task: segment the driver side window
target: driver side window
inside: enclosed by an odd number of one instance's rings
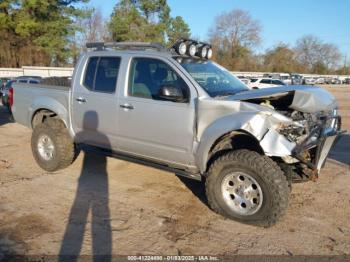
[[[149,58],[133,58],[130,68],[129,81],[128,93],[130,96],[146,98],[156,100],[163,100],[159,95],[160,91],[163,86],[171,86],[177,88],[181,90],[187,101],[189,97],[189,89],[187,85],[184,81],[171,67],[161,60]]]

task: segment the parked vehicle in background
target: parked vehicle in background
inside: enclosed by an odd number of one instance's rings
[[[8,78],[0,78],[0,97],[2,97],[3,91],[3,89],[6,84],[10,79]]]
[[[248,86],[252,89],[260,89],[274,87],[287,85],[282,81],[277,79],[265,78],[253,78],[255,79],[251,79],[251,81]]]
[[[265,73],[264,75],[263,73],[263,78],[270,78],[276,80],[280,80],[286,84],[287,85],[291,85],[292,83],[291,75],[287,73]]]
[[[52,172],[69,166],[77,156],[76,148],[94,147],[95,152],[161,168],[192,179],[205,180],[205,190],[208,203],[213,210],[228,218],[251,224],[267,227],[275,224],[285,212],[288,205],[292,181],[308,181],[317,177],[325,162],[330,149],[340,131],[341,122],[334,97],[324,89],[299,86],[287,86],[258,90],[251,90],[226,69],[209,60],[212,53],[210,44],[180,39],[170,51],[160,44],[144,43],[95,43],[87,46],[96,49],[83,54],[76,65],[71,86],[52,86],[15,83],[13,87],[12,108],[14,119],[19,123],[33,129],[31,142],[33,155],[39,166],[45,170]],[[284,85],[280,80],[267,79],[270,85]]]
[[[24,83],[35,84],[39,84],[41,82],[42,78],[43,77],[35,76],[20,76],[22,77],[17,77],[16,80],[17,83]]]
[[[325,79],[321,77],[320,78],[316,78],[315,83],[316,84],[325,84]]]
[[[290,85],[292,84],[292,80],[291,75],[286,73],[282,73],[281,75],[280,73],[280,78],[278,78],[286,84],[286,85]]]
[[[302,84],[305,85],[315,85],[316,81],[315,78],[311,77],[304,77],[303,80]]]
[[[331,80],[331,84],[342,84],[342,81],[340,79],[336,78],[332,78]]]
[[[16,78],[7,82],[3,89],[2,98],[2,104],[7,107],[9,111],[11,111],[9,99],[9,94],[10,90],[14,83],[18,83],[35,84],[39,84],[41,80],[41,77],[20,77]]]
[[[349,85],[350,85],[350,78],[346,78],[343,83]]]
[[[331,84],[332,80],[332,78],[330,77],[325,77],[325,84]]]
[[[10,112],[10,107],[8,99],[9,96],[8,96],[10,88],[12,87],[12,83],[16,82],[14,81],[16,80],[11,80],[7,82],[3,88],[2,93],[2,98],[1,96],[3,106],[7,107],[9,110]]]
[[[291,74],[291,81],[292,83],[290,84],[295,85],[302,85],[303,81],[303,79],[302,75],[298,74]]]
[[[251,80],[250,79],[243,76],[237,76],[238,79],[246,85],[248,85],[249,84]]]

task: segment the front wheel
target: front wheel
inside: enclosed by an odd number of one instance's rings
[[[225,154],[213,162],[209,169],[208,176],[206,180],[206,195],[210,206],[213,210],[226,217],[245,223],[267,227],[274,225],[285,212],[288,205],[289,197],[289,192],[288,183],[284,174],[278,165],[271,159],[249,150],[237,150]]]

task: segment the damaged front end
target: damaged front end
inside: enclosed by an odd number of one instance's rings
[[[290,123],[281,123],[275,126],[275,130],[271,131],[269,130],[261,141],[262,146],[269,144],[275,147],[285,146],[286,142],[277,141],[281,138],[277,135],[268,137],[269,133],[283,135],[290,143],[294,145],[289,155],[279,156],[282,161],[281,167],[290,174],[295,182],[300,181],[316,179],[320,173],[321,168],[324,166],[326,159],[339,134],[346,132],[341,130],[341,118],[338,113],[337,104],[333,96],[325,90],[315,87],[297,87],[296,89],[285,92],[277,96],[271,95],[267,97],[263,97],[247,99],[245,101],[262,105],[267,105],[276,111],[292,120]],[[270,153],[272,157],[277,156]]]
[[[222,135],[231,133],[235,131],[246,133],[254,137],[266,155],[278,162],[288,176],[293,178],[294,182],[317,178],[331,148],[341,131],[341,119],[338,113],[336,100],[330,93],[323,89],[315,87],[295,86],[282,87],[247,91],[230,96],[214,99],[203,98],[198,100],[198,114],[197,141],[205,141],[199,145],[199,154],[205,156],[197,162],[204,171],[209,149],[208,145],[214,144]]]
[[[326,114],[313,114],[294,111],[291,117],[294,121],[301,125],[293,126],[287,126],[281,125],[279,128],[279,132],[285,136],[290,142],[295,142],[296,146],[291,153],[291,157],[282,157],[285,163],[290,164],[294,164],[293,168],[289,167],[299,176],[294,176],[295,180],[313,179],[317,178],[331,148],[340,133],[345,132],[340,130],[341,126],[341,119],[336,109]]]

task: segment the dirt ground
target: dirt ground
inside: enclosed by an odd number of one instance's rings
[[[6,254],[54,255],[61,254],[97,254],[114,254],[133,255],[137,254],[170,255],[187,254],[198,255],[271,254],[300,255],[322,254],[333,255],[350,253],[350,133],[345,134],[332,152],[318,181],[294,185],[287,214],[276,226],[267,229],[250,226],[228,220],[212,212],[206,204],[201,183],[178,177],[171,173],[115,159],[87,154],[81,154],[75,163],[67,169],[53,173],[44,172],[35,163],[30,150],[30,130],[8,120],[8,115],[2,106],[0,112],[0,256]],[[350,88],[339,87],[330,89],[339,100],[343,117],[344,128],[350,130]]]

